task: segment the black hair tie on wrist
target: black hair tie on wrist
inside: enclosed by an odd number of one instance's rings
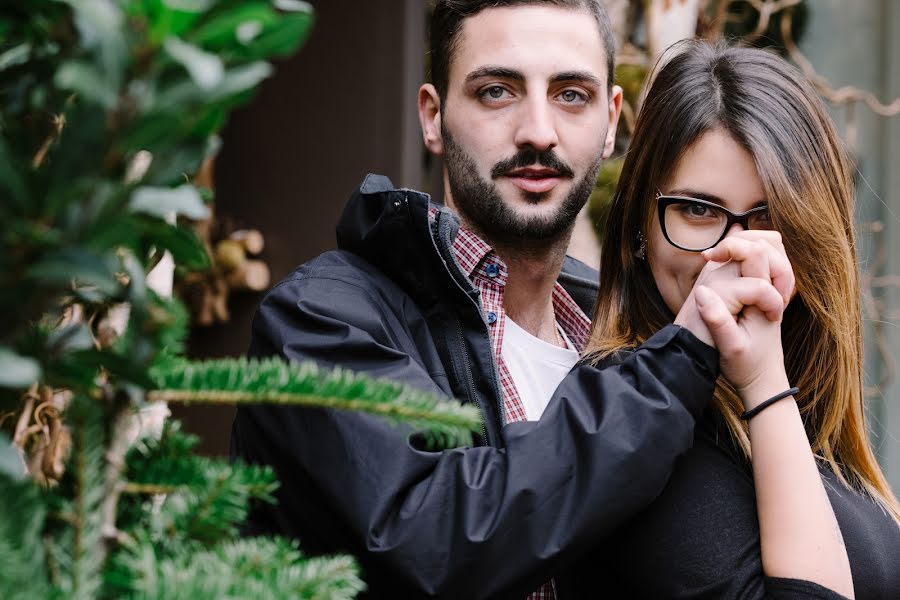
[[[749,421],[751,419],[763,410],[778,401],[788,397],[793,396],[799,393],[799,390],[796,386],[778,394],[762,402],[753,408],[744,412],[740,416],[741,420]]]

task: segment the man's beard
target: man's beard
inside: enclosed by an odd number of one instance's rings
[[[557,210],[548,215],[528,216],[517,214],[516,210],[504,201],[494,181],[486,181],[479,175],[475,161],[459,146],[446,128],[442,127],[444,150],[444,161],[454,204],[464,220],[480,233],[492,240],[530,239],[546,241],[552,241],[565,235],[571,228],[577,215],[588,199],[594,187],[602,156],[598,156],[592,165],[571,189]],[[514,169],[538,165],[557,170],[562,177],[574,178],[573,171],[552,149],[542,152],[529,148],[523,148],[515,156],[497,163],[491,170],[491,178],[495,179]],[[528,202],[536,204],[545,199],[551,192],[537,193],[524,191],[520,192]]]

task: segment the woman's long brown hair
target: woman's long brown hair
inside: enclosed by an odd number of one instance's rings
[[[639,233],[650,229],[655,191],[662,189],[686,149],[709,130],[724,129],[752,155],[767,196],[773,226],[780,232],[796,275],[797,293],[785,312],[781,331],[788,379],[801,390],[796,398],[811,438],[812,449],[844,483],[873,497],[900,525],[900,507],[876,460],[868,440],[862,389],[862,352],[860,287],[854,236],[852,167],[823,103],[802,74],[776,55],[757,49],[717,46],[693,41],[679,44],[663,57],[644,100],[611,209],[601,255],[601,283],[592,336],[587,348],[598,360],[620,350],[637,346],[674,318],[657,290],[648,262],[635,256]],[[713,402],[748,458],[750,447],[746,426],[738,417],[743,406],[733,389],[720,377]]]

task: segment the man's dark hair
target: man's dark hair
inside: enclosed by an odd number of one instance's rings
[[[587,10],[597,22],[599,34],[606,50],[608,90],[612,87],[614,70],[615,48],[612,27],[605,7],[600,0],[437,0],[432,15],[430,26],[430,49],[431,79],[442,101],[445,100],[449,85],[449,68],[451,59],[456,49],[463,21],[485,9],[512,6],[546,4],[576,10]]]

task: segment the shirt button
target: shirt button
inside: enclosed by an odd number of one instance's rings
[[[487,320],[488,324],[493,324],[497,321],[498,317],[498,315],[494,312],[492,311],[487,313]]]
[[[499,273],[499,268],[496,264],[490,263],[485,266],[485,271],[488,277],[495,278]]]

